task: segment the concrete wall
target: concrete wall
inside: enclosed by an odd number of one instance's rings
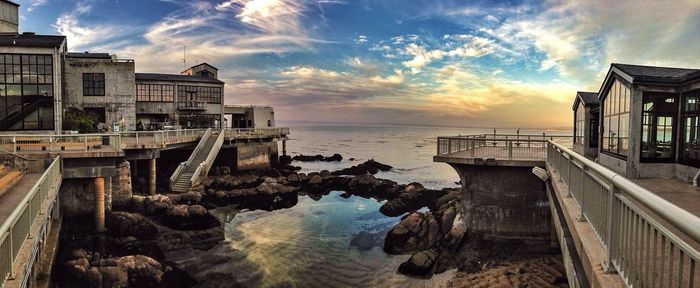
[[[544,182],[531,173],[532,167],[491,166],[475,165],[451,164],[460,176],[463,189],[462,200],[463,215],[471,233],[480,234],[488,238],[505,239],[549,239],[551,219],[546,190]]]
[[[64,88],[65,92],[63,96],[64,108],[72,107],[85,108],[105,108],[105,120],[107,125],[111,130],[114,123],[123,120],[122,124],[125,127],[120,127],[120,131],[133,131],[136,127],[136,113],[135,66],[134,62],[118,62],[110,60],[97,59],[67,58],[65,67]],[[105,96],[84,96],[83,89],[83,73],[105,73]]]
[[[138,80],[135,84],[153,84],[174,85],[174,102],[146,102],[140,101],[136,102],[136,115],[137,121],[142,121],[146,124],[157,121],[152,115],[158,114],[161,117],[166,117],[169,121],[171,125],[179,125],[184,127],[185,123],[180,123],[179,115],[186,115],[209,114],[216,114],[220,115],[220,121],[223,121],[223,104],[225,96],[224,93],[224,84],[189,82],[165,81],[152,81]],[[215,87],[220,87],[222,92],[221,99],[221,104],[205,104],[206,109],[202,111],[182,110],[178,110],[178,86],[190,86]]]
[[[241,143],[236,146],[236,152],[235,154],[237,166],[233,167],[238,171],[261,169],[266,169],[271,167],[278,157],[278,146],[276,141],[271,142],[249,143]]]
[[[0,33],[18,33],[18,26],[19,22],[18,11],[18,7],[9,3],[0,0]]]
[[[233,122],[226,124],[234,128],[266,128],[275,127],[274,107],[266,106],[230,106],[225,108],[225,113],[231,115],[232,121]],[[239,121],[244,120],[244,125]]]
[[[94,213],[94,197],[95,193],[94,180],[93,178],[83,178],[79,179],[63,179],[59,194],[60,204],[60,208],[66,217],[72,217],[91,214]],[[112,203],[112,191],[113,185],[106,185],[111,182],[113,178],[109,178],[105,178],[105,196],[106,200],[105,203],[107,205]],[[108,211],[111,210],[111,205],[104,210]]]

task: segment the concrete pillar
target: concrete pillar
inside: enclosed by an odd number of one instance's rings
[[[149,183],[149,194],[152,195],[156,194],[156,160],[155,158],[149,160],[149,179],[148,177]]]
[[[286,140],[282,140],[282,152],[283,156],[284,156],[288,155],[286,153]]]
[[[113,190],[113,177],[107,177],[104,182],[105,190],[104,204],[106,213],[107,212],[111,212],[112,208]]]
[[[98,177],[94,179],[94,186],[95,192],[94,196],[95,224],[97,232],[102,232],[106,231],[105,226],[105,181],[104,177]]]

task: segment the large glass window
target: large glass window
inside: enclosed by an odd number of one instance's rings
[[[83,73],[83,96],[105,96],[105,73]]]
[[[700,89],[692,92],[685,94],[683,100],[683,139],[680,158],[682,162],[696,165],[700,165]]]
[[[178,120],[179,118],[179,124],[184,128],[209,128],[216,127],[218,124],[220,128],[221,123],[220,114],[196,114],[188,115],[180,114]]]
[[[193,101],[205,103],[220,104],[222,96],[222,91],[221,87],[192,86],[184,85],[178,85],[178,102],[191,102]]]
[[[137,84],[136,90],[137,94],[137,101],[142,102],[174,102],[174,85],[148,84]]]
[[[584,143],[585,120],[585,109],[582,103],[580,101],[579,104],[576,109],[575,114],[575,126],[574,128],[575,132],[574,143],[581,145],[585,144]]]
[[[7,130],[54,130],[53,85],[53,57],[49,55],[7,54],[0,54],[0,131]]]
[[[674,140],[675,136],[675,125],[677,109],[677,95],[666,93],[644,93],[643,98],[642,130],[641,149],[641,160],[648,162],[662,162],[673,161],[675,157],[675,144]]]
[[[630,90],[620,82],[615,80],[603,101],[603,116],[602,151],[621,157],[627,157],[629,136],[629,125],[630,103],[631,99]]]

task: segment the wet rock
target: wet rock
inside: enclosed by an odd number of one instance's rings
[[[278,165],[284,166],[288,165],[292,163],[292,157],[288,155],[283,155],[278,158]]]
[[[393,227],[388,233],[385,239],[384,247],[384,251],[389,254],[398,254],[409,253],[415,251],[427,249],[435,245],[439,234],[439,223],[428,213],[414,212],[403,217],[400,223]]]
[[[302,155],[304,154],[298,155],[293,157],[292,160],[296,161],[305,162],[314,162],[318,161],[331,162],[338,162],[342,161],[342,157],[341,155],[336,153],[331,156],[327,157],[326,157],[322,155]]]
[[[172,228],[183,230],[199,230],[208,229],[220,225],[220,223],[214,216],[210,215],[206,208],[200,205],[188,205],[180,204],[169,207],[164,217],[165,224]]]
[[[224,176],[231,175],[231,168],[227,166],[217,166],[213,169],[212,173],[213,172],[212,174],[216,176]]]
[[[439,252],[434,249],[421,251],[411,256],[408,261],[401,264],[398,269],[400,273],[408,275],[417,276],[428,276],[432,275],[432,270],[433,266],[438,258]]]
[[[381,171],[388,171],[392,169],[392,167],[388,165],[377,162],[372,159],[358,165],[347,168],[340,170],[335,171],[330,174],[335,175],[354,175],[375,174]]]
[[[380,207],[380,211],[387,216],[394,217],[429,206],[434,203],[438,198],[442,197],[445,193],[444,191],[424,189],[420,183],[412,183],[407,185],[404,192],[400,194],[395,198],[389,201]]]
[[[135,213],[117,211],[108,214],[106,221],[106,225],[109,232],[112,236],[119,237],[125,237],[132,236],[141,239],[152,239],[157,236],[158,230],[153,224],[142,215]]]
[[[128,271],[129,283],[135,287],[151,287],[158,286],[162,279],[164,273],[162,265],[157,261],[149,257],[141,255],[129,256],[121,257],[117,260],[119,267],[126,269]]]

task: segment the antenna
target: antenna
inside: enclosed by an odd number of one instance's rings
[[[183,46],[183,59],[182,57],[183,63],[183,69],[185,70],[187,69],[186,58],[186,46]]]

